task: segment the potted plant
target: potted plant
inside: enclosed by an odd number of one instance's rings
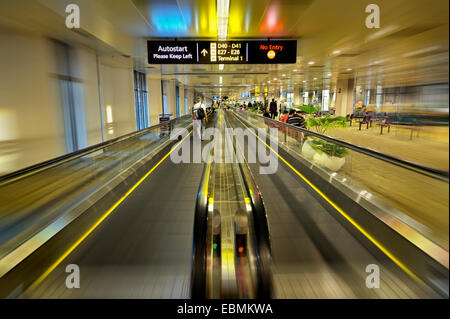
[[[342,168],[345,163],[345,157],[348,153],[348,150],[344,147],[324,140],[317,137],[310,136],[306,142],[302,145],[302,154],[308,159],[320,166],[328,168],[330,170],[335,172]],[[328,114],[321,117],[312,117],[307,119],[307,127],[312,128],[317,132],[324,135],[328,129],[336,127],[346,127],[346,119],[343,117],[334,117]]]
[[[302,111],[308,114],[315,114],[315,113],[320,111],[320,108],[319,108],[312,106],[304,105],[302,106],[296,107],[297,109]]]

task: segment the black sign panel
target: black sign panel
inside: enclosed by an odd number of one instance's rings
[[[197,42],[193,41],[148,41],[148,64],[187,64],[198,63],[197,54]]]
[[[199,63],[206,64],[210,63],[227,64],[238,64],[247,63],[247,43],[242,41],[198,41],[199,51]]]
[[[297,47],[297,40],[287,40],[285,41],[248,41],[248,54],[250,63],[264,64],[271,63],[281,64],[282,63],[296,63]]]
[[[272,41],[148,41],[148,63],[151,64],[269,64],[296,63],[297,45],[297,40],[289,40],[281,41],[276,40]]]

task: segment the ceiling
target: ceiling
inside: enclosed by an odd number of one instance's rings
[[[298,40],[298,56],[296,65],[225,65],[221,72],[216,65],[146,65],[146,57],[136,58],[135,64],[150,73],[161,73],[165,79],[172,79],[189,86],[193,86],[207,94],[217,94],[218,87],[222,87],[222,94],[231,94],[245,90],[252,90],[257,86],[269,85],[269,90],[289,89],[299,86],[308,89],[335,88],[338,79],[355,78],[358,85],[366,87],[385,86],[398,86],[448,82],[448,16],[449,2],[445,0],[433,0],[429,2],[421,0],[379,0],[381,29],[369,29],[364,25],[367,14],[365,10],[366,2],[351,0],[254,0],[242,1],[231,0],[229,12],[228,39],[285,38]],[[204,0],[168,0],[164,1],[132,0],[148,26],[142,31],[146,38],[198,38],[217,39],[216,1]],[[221,75],[223,79],[221,86],[219,80]]]
[[[167,79],[172,79],[188,87],[194,87],[205,94],[216,95],[220,86],[224,95],[233,95],[259,87],[268,86],[269,91],[286,90],[301,87],[308,89],[336,88],[338,80],[353,78],[363,87],[416,85],[434,83],[448,83],[449,0],[377,0],[380,10],[381,29],[368,29],[365,25],[366,16],[365,7],[370,1],[345,0],[230,0],[227,39],[260,39],[271,38],[298,39],[297,63],[281,65],[225,65],[222,71],[217,65],[147,65],[146,39],[217,39],[217,0],[78,0],[82,16],[82,29],[76,32],[64,30],[61,26],[65,18],[64,6],[74,1],[66,0],[16,0],[7,4],[0,3],[0,25],[9,19],[15,24],[21,23],[68,41],[77,41],[91,46],[112,63],[116,60],[129,60],[129,65],[147,73]],[[24,5],[32,8],[28,14],[22,10]]]

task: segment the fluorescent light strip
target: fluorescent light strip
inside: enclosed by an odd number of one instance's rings
[[[218,35],[218,40],[221,41],[225,41],[227,38],[227,28],[228,24],[229,12],[230,0],[217,0],[217,13]]]

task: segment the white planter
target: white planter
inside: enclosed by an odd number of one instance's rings
[[[307,141],[303,144],[302,149],[302,154],[305,158],[309,160],[313,160],[313,159],[317,152],[315,149],[313,149],[309,141]]]
[[[334,172],[336,172],[342,168],[345,163],[345,157],[338,157],[330,156],[323,152],[320,152],[314,149],[309,141],[307,141],[303,144],[302,151],[302,155],[307,159],[313,161],[317,165],[322,166],[320,167],[325,167]]]
[[[330,156],[325,153],[321,152],[323,153],[317,153],[314,156],[313,160],[316,164],[320,166],[325,167],[334,172],[336,172],[342,168],[345,163],[345,157],[338,157]]]

